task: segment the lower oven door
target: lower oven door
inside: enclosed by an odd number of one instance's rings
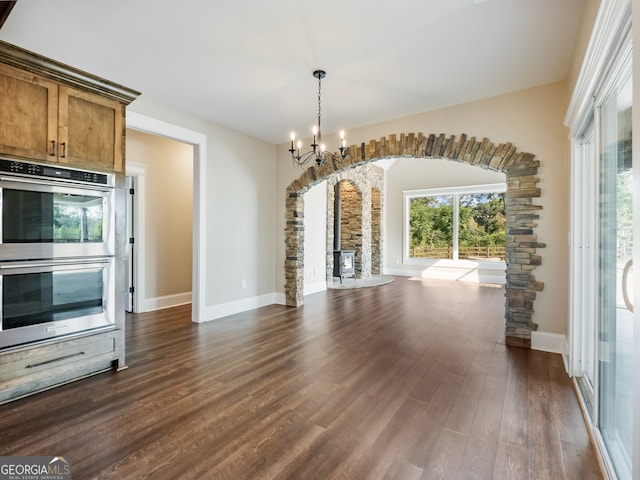
[[[98,328],[106,328],[114,326],[114,288],[113,257],[105,257],[68,261],[24,262],[0,263],[0,313],[1,317],[0,334],[0,348],[4,348]]]

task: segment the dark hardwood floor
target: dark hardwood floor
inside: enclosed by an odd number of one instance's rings
[[[550,479],[601,479],[572,385],[558,355],[504,347],[504,289],[465,283],[399,278],[387,286],[355,290],[333,290],[306,297],[304,306],[296,309],[275,305],[199,325],[191,323],[189,306],[128,317],[127,340],[128,371],[101,374],[0,407],[0,455],[59,455],[72,459],[73,479],[355,479]]]

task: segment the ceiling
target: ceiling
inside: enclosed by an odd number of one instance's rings
[[[80,0],[19,0],[0,31],[1,39],[143,92],[144,97],[275,144],[286,143],[292,129],[307,137],[317,117],[317,82],[311,72],[320,67],[328,72],[322,83],[322,124],[324,133],[347,129],[563,80],[568,74],[584,8],[584,0],[322,0],[235,0],[231,1],[179,0],[111,0],[107,2]]]

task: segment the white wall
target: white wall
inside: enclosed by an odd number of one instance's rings
[[[565,83],[558,83],[499,96],[465,104],[350,130],[347,134],[348,143],[357,145],[395,133],[426,133],[465,134],[479,138],[486,137],[495,144],[512,142],[519,151],[533,153],[541,163],[539,172],[542,195],[538,202],[544,207],[536,230],[539,241],[547,244],[547,248],[540,249],[543,261],[534,273],[537,280],[545,283],[544,291],[537,296],[533,321],[539,324],[539,330],[556,333],[566,333],[568,329],[568,275],[569,155],[568,131],[562,124],[568,101]],[[285,195],[287,186],[303,172],[292,166],[287,143],[277,146],[278,172],[277,178],[276,283],[279,292],[284,292],[284,241]],[[324,133],[323,138],[328,146],[337,145],[337,136]],[[386,245],[384,257],[393,261],[395,257],[388,257]],[[386,239],[394,235],[386,228]]]
[[[200,268],[204,271],[202,291],[205,312],[202,321],[273,303],[274,299],[275,203],[275,147],[267,143],[148,100],[142,95],[128,107],[130,111],[206,135],[206,162],[204,185],[204,224],[199,226],[204,241]]]
[[[304,196],[304,211],[305,225],[304,248],[305,253],[304,264],[304,294],[306,295],[326,290],[326,265],[327,243],[327,182],[323,182],[311,188]]]

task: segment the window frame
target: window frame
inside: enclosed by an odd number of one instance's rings
[[[403,191],[403,263],[414,265],[471,268],[475,267],[490,270],[506,270],[506,261],[488,261],[462,260],[458,259],[459,206],[459,199],[461,195],[487,193],[506,193],[507,188],[506,183],[483,184],[410,190]],[[412,199],[424,197],[439,196],[449,196],[453,196],[453,259],[417,258],[410,257],[410,203]]]

